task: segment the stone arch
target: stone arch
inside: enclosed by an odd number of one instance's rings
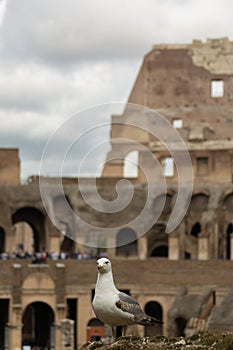
[[[191,236],[195,237],[196,239],[201,231],[201,224],[198,222],[196,222],[192,227],[190,232]]]
[[[161,211],[161,214],[169,214],[172,210],[172,203],[173,195],[170,193],[163,193],[156,197],[153,203],[153,207],[156,213]],[[161,210],[162,208],[162,212]]]
[[[162,307],[160,303],[156,301],[149,301],[145,306],[144,311],[145,309],[146,314],[159,320],[163,321],[163,311]],[[145,336],[149,336],[149,337],[153,336],[160,335],[163,333],[163,329],[162,324],[159,324],[155,326],[145,326],[144,335]]]
[[[0,254],[4,252],[5,252],[5,231],[1,226],[0,228]]]
[[[233,213],[233,194],[232,192],[230,193],[224,197],[223,202],[222,209],[227,212],[229,213]]]
[[[88,322],[87,327],[87,341],[96,341],[100,340],[105,337],[105,330],[104,323],[103,323],[97,318],[93,318]]]
[[[138,176],[138,162],[139,154],[138,150],[132,150],[125,156],[123,166],[123,177],[128,178],[137,178]]]
[[[74,252],[75,248],[75,243],[72,237],[74,233],[73,230],[73,220],[72,215],[69,209],[66,204],[68,203],[69,207],[73,209],[69,198],[68,195],[62,196],[64,195],[57,195],[53,200],[53,206],[54,214],[56,225],[59,229],[60,231],[63,235],[60,246],[60,252],[64,252],[70,255]]]
[[[207,210],[208,208],[209,199],[209,195],[207,193],[203,193],[203,192],[201,193],[195,193],[192,197],[189,207],[189,209],[190,211],[195,213],[199,212],[203,212]]]
[[[165,231],[166,227],[164,223],[156,223],[153,227],[147,234],[147,245],[148,257],[167,257],[168,255],[168,236]]]
[[[17,210],[16,210],[12,216],[12,223],[15,224],[20,222],[24,222],[30,225],[31,228],[33,233],[33,245],[34,251],[38,251],[37,252],[41,251],[46,248],[46,244],[45,223],[45,218],[41,211],[35,208],[31,207],[24,207]]]
[[[168,255],[168,246],[166,245],[160,245],[156,247],[155,247],[153,251],[150,253],[150,257],[166,257],[167,259]]]
[[[175,320],[176,332],[175,336],[178,337],[182,336],[183,338],[185,335],[185,329],[187,324],[187,320],[183,317],[177,317]]]
[[[46,302],[36,301],[29,304],[25,309],[23,313],[22,320],[23,327],[22,328],[22,345],[28,345],[32,347],[37,347],[46,348],[50,349],[52,344],[54,344],[54,336],[53,327],[55,320],[54,312],[52,308]]]
[[[231,223],[227,226],[226,233],[226,259],[229,260],[231,259],[232,252],[231,251],[231,239],[233,231],[233,224]]]
[[[24,280],[22,284],[22,291],[32,290],[31,289],[35,290],[39,293],[40,291],[49,290],[55,290],[55,283],[51,276],[47,274],[44,272],[33,272],[35,273],[30,273]]]
[[[116,255],[119,256],[129,257],[130,256],[136,256],[138,252],[137,241],[137,236],[134,230],[130,229],[132,228],[123,228],[117,233],[116,242]]]

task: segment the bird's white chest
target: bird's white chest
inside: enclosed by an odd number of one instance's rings
[[[113,293],[105,295],[106,294],[99,294],[97,293],[93,301],[93,308],[97,317],[103,322],[111,326],[124,325],[131,324],[133,320],[133,316],[132,316],[127,313],[120,310],[116,305],[116,303],[119,299],[118,295]]]

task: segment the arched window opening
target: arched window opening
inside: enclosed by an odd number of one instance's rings
[[[208,206],[209,198],[207,195],[203,194],[197,194],[192,197],[189,207],[189,210],[195,213],[197,212],[201,212],[206,211]]]
[[[5,252],[5,232],[3,228],[1,226],[0,228],[0,254]]]
[[[172,208],[172,195],[168,194],[162,194],[155,198],[153,205],[156,214],[162,212],[162,214],[168,214],[171,212]]]
[[[231,238],[233,231],[233,227],[232,223],[230,223],[227,228],[226,235],[226,259],[229,260],[231,259]]]
[[[53,206],[54,214],[56,225],[59,229],[62,235],[61,234],[61,239],[60,252],[64,253],[71,256],[75,249],[75,244],[73,239],[72,241],[73,233],[73,219],[72,214],[70,210],[72,210],[72,208],[71,204],[67,195],[63,196],[59,195],[60,196],[55,197],[53,201]]]
[[[201,226],[199,222],[195,223],[197,224],[194,224],[191,230],[191,235],[196,238],[197,238],[199,234],[201,231]]]
[[[54,321],[54,315],[53,311],[49,305],[43,302],[35,302],[29,305],[28,305],[23,315],[22,324],[23,322],[22,335],[22,345],[25,346],[27,345],[36,348],[36,347],[41,348],[46,348],[51,349],[51,347],[54,343],[54,331],[53,327]]]
[[[223,210],[224,210],[230,213],[233,213],[233,195],[232,193],[230,194],[224,199],[223,204]]]
[[[173,177],[174,175],[174,161],[172,157],[167,157],[162,159],[163,173],[165,177]]]
[[[8,319],[9,311],[9,299],[0,299],[0,308],[1,312],[0,323],[0,349],[8,349],[5,347],[7,339],[6,338],[6,334],[5,330],[9,321]]]
[[[186,251],[185,254],[185,260],[190,260],[191,258],[191,253]]]
[[[177,331],[176,336],[178,337],[182,336],[183,338],[185,335],[185,330],[187,322],[187,320],[181,317],[179,317],[175,319],[176,329],[176,333]]]
[[[129,152],[124,159],[123,172],[123,177],[128,178],[137,178],[138,176],[138,162],[139,154],[137,150],[135,150],[130,152]]]
[[[152,252],[150,256],[153,257],[162,257],[167,258],[168,256],[168,246],[163,245],[159,245],[161,246],[156,247]]]
[[[18,230],[23,228],[25,237],[27,238],[27,234],[34,236],[32,237],[33,244],[30,243],[30,237],[29,239],[29,243],[27,243],[32,245],[33,252],[40,252],[47,249],[46,248],[45,225],[45,221],[44,216],[39,210],[31,207],[25,207],[18,210],[14,213],[12,217],[12,222],[14,226],[14,231],[15,229],[16,231],[18,227]],[[20,225],[22,226],[15,226],[15,225],[19,223],[24,223]],[[16,245],[15,249],[19,248]],[[27,228],[29,224],[30,228]]]
[[[138,252],[137,251],[137,238],[136,234],[132,229],[128,228],[124,228],[120,230],[117,235],[116,248],[116,255],[118,256],[127,257],[132,256],[136,256]]]
[[[104,325],[99,319],[95,318],[89,321],[87,327],[87,341],[98,341],[105,337],[105,329]]]
[[[163,319],[163,312],[161,304],[155,301],[149,301],[145,306],[145,312],[150,316],[162,321]],[[146,326],[145,328],[144,335],[150,337],[158,335],[162,335],[163,331],[162,324],[159,324],[155,326]]]
[[[13,228],[15,236],[15,251],[19,253],[24,252],[30,253],[33,252],[34,248],[34,236],[32,227],[26,222],[19,222],[15,224]]]

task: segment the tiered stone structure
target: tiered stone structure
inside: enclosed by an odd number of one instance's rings
[[[153,335],[159,332],[173,336],[189,334],[197,329],[213,329],[233,331],[233,317],[229,311],[233,306],[231,274],[233,270],[233,226],[232,222],[233,208],[233,98],[233,43],[225,38],[209,40],[205,43],[196,40],[190,45],[156,45],[145,57],[128,102],[155,109],[165,117],[183,138],[192,160],[194,176],[194,188],[189,208],[186,215],[178,227],[168,235],[164,231],[174,205],[177,193],[177,173],[164,173],[167,184],[167,191],[156,196],[151,203],[150,212],[152,216],[161,201],[166,202],[158,221],[138,240],[137,230],[127,226],[115,232],[115,248],[87,252],[94,254],[107,253],[112,260],[117,287],[129,293],[138,300],[147,313],[164,320],[163,328],[152,328],[134,327],[133,331],[141,335]],[[95,260],[78,260],[81,254],[87,253],[85,245],[93,231],[83,235],[83,227],[73,227],[68,214],[63,207],[59,196],[55,194],[50,198],[57,222],[61,223],[61,232],[69,225],[80,243],[65,238],[51,222],[41,200],[38,178],[32,177],[27,185],[19,185],[19,170],[18,151],[0,150],[0,159],[6,159],[0,162],[0,199],[1,203],[0,220],[0,252],[2,257],[0,275],[0,307],[4,316],[0,318],[0,348],[7,343],[9,348],[14,350],[33,341],[36,345],[61,350],[64,343],[62,320],[69,319],[74,320],[74,346],[79,346],[88,339],[107,338],[109,334],[107,329],[96,319],[90,306],[97,274]],[[81,196],[77,182],[72,179],[63,179],[65,195],[73,210],[85,220],[98,226],[117,227],[121,214],[101,214],[89,207]],[[55,260],[48,260],[42,264],[28,259],[6,259],[5,251],[10,255],[19,248],[20,240],[14,227],[22,221],[31,227],[30,237],[35,252],[68,253],[73,259],[61,260],[55,256]],[[97,180],[97,188],[106,200],[114,200],[116,184],[124,174],[124,159],[113,160],[106,164],[101,178]],[[134,130],[113,123],[112,136],[116,138],[123,136],[135,138],[151,151],[163,167],[170,154],[159,142],[146,133],[140,134]],[[137,215],[147,197],[147,188],[143,174],[139,170],[134,178],[129,179],[134,187],[134,200],[123,214],[128,220]],[[138,167],[147,168],[142,149],[138,149]],[[113,159],[121,146],[115,142],[107,159]],[[125,236],[131,236],[131,243],[124,246],[119,246]],[[113,116],[114,121],[124,121],[125,113],[121,116]],[[85,186],[90,189],[90,179],[85,179]],[[9,177],[5,172],[8,166]]]

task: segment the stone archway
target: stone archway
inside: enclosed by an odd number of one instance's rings
[[[3,228],[1,226],[0,229],[0,254],[4,252],[5,252],[5,232]]]
[[[31,228],[33,237],[33,251],[36,252],[43,251],[41,250],[46,249],[45,220],[44,216],[41,211],[35,208],[31,207],[25,207],[18,209],[12,216],[12,222],[14,225],[18,223],[24,223],[28,224]]]
[[[25,310],[22,317],[22,322],[23,326],[22,331],[22,345],[27,345],[36,347],[40,347],[42,349],[52,349],[52,344],[54,344],[53,334],[52,329],[53,331],[54,319],[55,321],[54,313],[51,307],[47,304],[43,302],[37,301],[39,302],[34,302],[28,305]]]
[[[150,316],[162,321],[163,319],[163,312],[161,304],[155,301],[149,301],[145,306],[145,312]],[[162,324],[159,324],[155,326],[146,326],[145,329],[145,334],[146,338],[148,335],[149,337],[157,335],[162,335],[163,331],[163,329]]]
[[[137,256],[137,236],[135,232],[132,229],[128,228],[123,228],[117,233],[116,246],[116,255],[119,256],[126,257],[133,256]]]

